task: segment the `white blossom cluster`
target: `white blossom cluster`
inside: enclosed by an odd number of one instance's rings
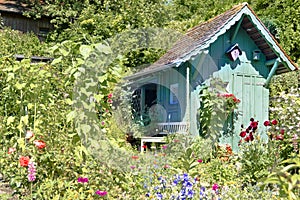
[[[276,119],[279,121],[280,127],[276,127],[279,129],[284,129],[287,135],[292,136],[296,134],[299,134],[300,130],[300,89],[291,89],[291,92],[289,93],[282,92],[280,95],[273,97],[270,99],[271,103],[270,112],[271,119]]]

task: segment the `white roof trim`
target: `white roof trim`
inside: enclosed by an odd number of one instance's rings
[[[272,37],[271,38],[270,34],[260,22],[254,14],[247,8],[247,11],[244,13],[246,14],[250,17],[257,29],[259,29],[267,41],[271,44],[275,51],[279,53],[280,57],[287,65],[292,71],[296,69],[289,60],[278,45],[276,43]]]
[[[179,67],[181,63],[186,62],[182,60],[178,60],[178,61],[165,65],[159,66],[160,67],[155,67],[155,68],[144,71],[139,72],[126,77],[125,76],[125,80],[128,80],[138,78],[142,76],[144,76],[160,71],[168,69],[174,67]],[[195,57],[196,55],[202,53],[204,54],[208,54],[208,51],[206,50],[202,51],[200,51],[196,54],[195,53]],[[191,55],[190,58],[192,57]]]
[[[205,49],[209,47],[212,43],[216,41],[219,36],[223,34],[229,29],[238,21],[242,19],[243,14],[245,14],[249,16],[256,27],[263,35],[266,40],[271,44],[275,51],[279,54],[281,58],[287,65],[290,69],[290,70],[294,70],[296,69],[289,60],[280,48],[269,34],[269,33],[252,12],[247,6],[245,6],[231,19],[228,22],[228,23],[209,40],[203,45],[202,45],[195,49],[194,50],[183,57],[175,61],[180,63],[185,61],[190,60],[190,58],[198,54]]]

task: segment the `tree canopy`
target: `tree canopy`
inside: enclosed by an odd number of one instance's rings
[[[103,0],[99,1],[91,0],[21,0],[29,5],[32,9],[25,14],[35,17],[48,16],[52,18],[51,23],[55,24],[55,29],[52,34],[48,37],[48,41],[55,42],[61,42],[65,40],[79,41],[83,43],[93,43],[105,40],[125,31],[147,27],[158,27],[168,29],[172,29],[182,32],[225,11],[235,5],[244,1],[241,0],[229,0],[225,1],[221,0],[210,1],[198,0],[129,0],[125,1],[111,0]],[[248,0],[249,4],[262,20],[293,60],[299,63],[300,59],[300,2],[291,0],[276,0],[272,2],[264,0]]]

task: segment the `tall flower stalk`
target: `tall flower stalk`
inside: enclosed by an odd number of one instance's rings
[[[31,182],[35,181],[36,179],[36,167],[34,162],[32,161],[30,161],[28,165],[28,174],[27,178],[28,176],[28,181]]]

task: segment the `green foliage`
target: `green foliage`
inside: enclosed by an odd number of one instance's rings
[[[254,2],[254,9],[262,19],[266,19],[276,21],[276,29],[278,33],[278,38],[280,43],[283,47],[287,53],[294,60],[299,63],[300,54],[299,53],[299,36],[300,32],[299,21],[300,1],[284,0],[277,0],[273,2],[268,2],[261,0]],[[284,8],[285,12],[281,13]]]
[[[5,29],[0,29],[0,47],[1,45],[0,53],[0,57],[7,56],[13,56],[17,54],[20,55],[20,54],[26,56],[24,57],[35,56],[47,56],[47,54],[45,50],[46,48],[46,44],[41,43],[35,35],[31,33],[29,34],[24,34],[18,31],[12,30],[8,28],[3,28]]]
[[[300,158],[298,154],[298,157],[292,159],[288,159],[280,163],[282,164],[281,168],[271,174],[265,179],[264,183],[267,184],[276,184],[280,186],[280,197],[284,198],[288,198],[290,200],[294,199],[298,199],[300,194],[300,177],[299,173],[300,167]]]
[[[222,161],[221,159],[218,158],[210,160],[210,162],[204,163],[205,164],[198,166],[200,167],[199,172],[200,170],[200,179],[202,182],[211,184],[213,183],[217,183],[221,185],[226,185],[235,184],[239,183],[238,174],[236,167],[233,162],[229,161]]]
[[[200,103],[200,107],[198,110],[198,118],[200,126],[199,132],[201,137],[202,136],[206,138],[210,137],[211,140],[217,142],[219,138],[222,134],[225,135],[229,135],[232,129],[233,122],[233,110],[236,108],[239,101],[233,94],[228,94],[224,88],[224,83],[219,79],[215,78],[210,80],[210,86],[201,86],[199,94]]]
[[[271,141],[265,143],[264,141],[255,139],[255,140],[249,143],[242,143],[240,146],[240,150],[238,154],[238,162],[240,166],[239,172],[239,176],[243,181],[245,183],[252,183],[252,184],[256,183],[266,176],[275,169],[279,162],[281,161],[278,152],[278,148],[276,144]]]

